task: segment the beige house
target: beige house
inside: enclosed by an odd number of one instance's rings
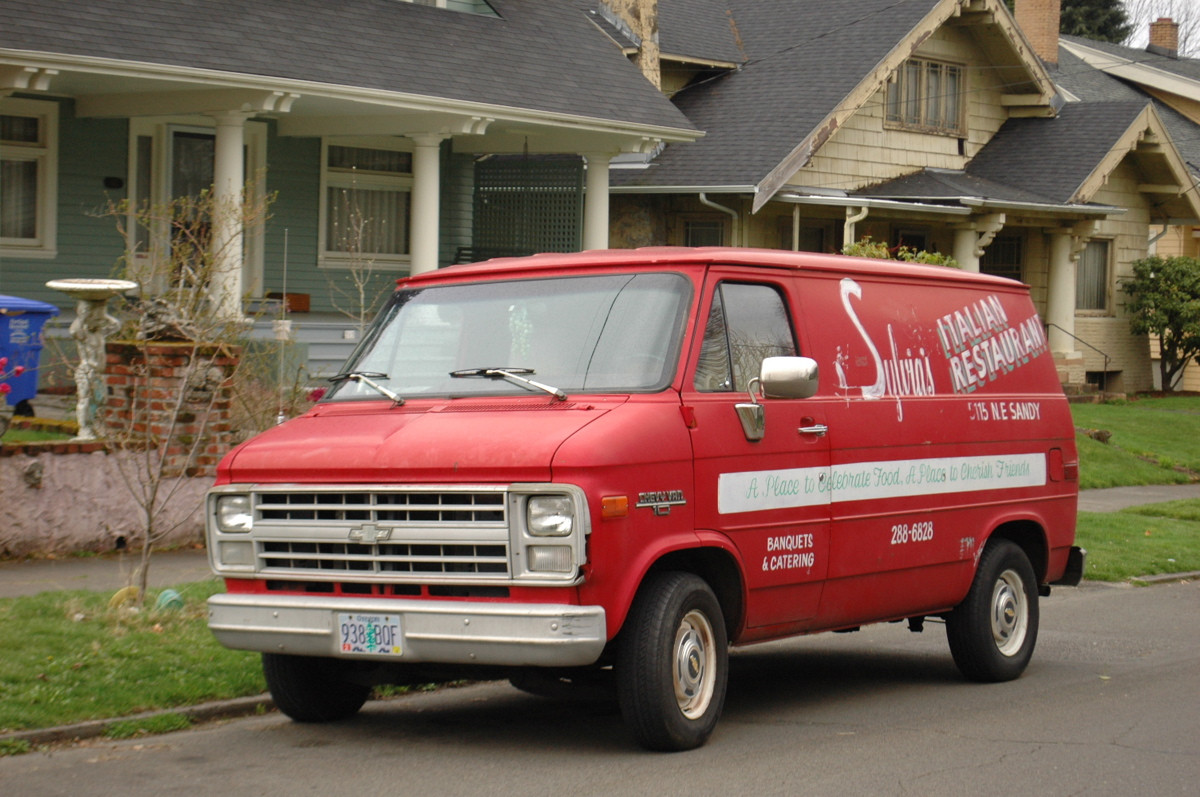
[[[1149,343],[1129,333],[1118,283],[1163,228],[1200,221],[1197,185],[1159,103],[1146,94],[1124,94],[1091,84],[1111,79],[1067,52],[1070,68],[1060,61],[1057,0],[1018,0],[1015,21],[1000,0],[862,0],[849,19],[843,4],[825,0],[786,5],[755,2],[680,4],[664,1],[613,4],[612,38],[641,57],[636,23],[657,18],[657,56],[663,89],[706,137],[692,144],[667,146],[650,157],[613,164],[613,245],[710,243],[830,251],[861,238],[952,254],[963,268],[1015,277],[1031,284],[1065,383],[1129,392],[1153,388]]]
[[[1144,49],[1135,49],[1064,36],[1061,43],[1063,52],[1109,78],[1107,90],[1115,94],[1142,95],[1152,97],[1193,175],[1200,174],[1200,60],[1178,57],[1178,24],[1164,17],[1149,25],[1149,45]],[[1151,225],[1150,253],[1165,257],[1177,256],[1200,257],[1200,228],[1192,220],[1182,219]],[[1186,370],[1176,389],[1200,392],[1200,365],[1193,363]],[[1157,342],[1151,340],[1151,358],[1157,360]],[[1159,376],[1155,368],[1156,387]]]

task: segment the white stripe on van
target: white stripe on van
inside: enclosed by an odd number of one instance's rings
[[[843,464],[828,468],[806,468],[726,473],[720,475],[718,485],[718,512],[728,514],[817,505],[831,503],[1040,486],[1046,484],[1046,461],[1044,453],[1006,455],[894,460]]]

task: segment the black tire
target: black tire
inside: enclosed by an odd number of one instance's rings
[[[1038,634],[1039,612],[1036,577],[1028,557],[1020,547],[1008,540],[995,540],[987,544],[980,559],[974,580],[966,598],[946,619],[947,636],[954,662],[966,678],[980,682],[997,682],[1013,680],[1022,674],[1031,658]]]
[[[345,662],[333,659],[262,653],[263,670],[269,690],[276,706],[280,711],[295,721],[310,723],[330,722],[347,718],[358,712],[368,698],[371,687],[349,681],[345,675]]]
[[[728,670],[728,643],[722,609],[708,584],[692,573],[665,572],[650,575],[636,596],[622,634],[616,669],[618,698],[623,717],[640,745],[656,751],[682,751],[702,746],[711,734],[722,711],[726,693]]]

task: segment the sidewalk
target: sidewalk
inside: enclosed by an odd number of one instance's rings
[[[74,590],[113,592],[128,585],[138,565],[138,554],[127,554],[122,556],[109,555],[47,560],[0,561],[0,598],[10,598],[36,594],[47,591]],[[151,556],[149,571],[149,588],[154,589],[213,578],[205,550],[156,552]]]
[[[0,562],[0,598],[9,598],[57,590],[115,591],[126,585],[137,566],[136,553],[122,556],[110,555],[64,559]],[[1081,491],[1078,510],[1088,512],[1114,512],[1131,506],[1194,498],[1200,498],[1200,483],[1196,484],[1127,487]],[[152,555],[150,567],[150,587],[156,589],[188,582],[212,579],[205,550],[161,551]]]
[[[1161,485],[1110,488],[1080,491],[1078,509],[1082,512],[1113,512],[1130,507],[1179,500],[1200,498],[1200,483],[1191,484]]]

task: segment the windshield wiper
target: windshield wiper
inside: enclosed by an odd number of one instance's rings
[[[567,400],[567,394],[558,388],[525,378],[521,375],[531,375],[535,373],[534,369],[504,367],[506,368],[486,368],[466,369],[453,371],[448,375],[454,378],[480,378],[503,379],[511,383],[540,390],[553,396],[560,401]]]
[[[393,402],[393,407],[403,405],[405,400],[399,395],[375,381],[375,379],[388,379],[388,374],[377,372],[354,371],[341,373],[329,378],[328,381],[335,384],[346,381],[352,381],[362,383],[373,389]]]

